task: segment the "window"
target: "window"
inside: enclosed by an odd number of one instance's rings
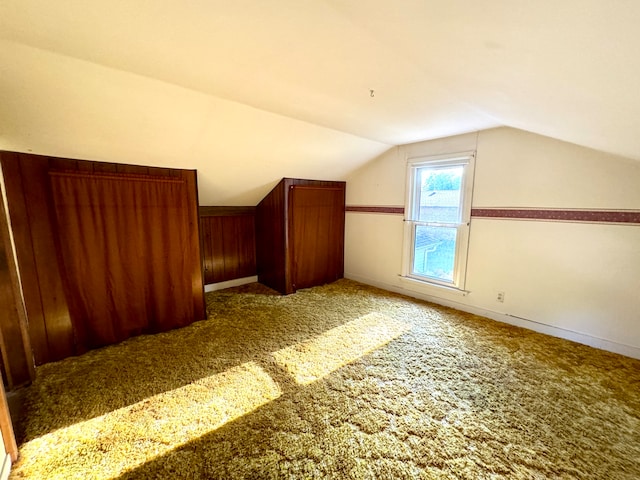
[[[430,283],[452,287],[464,290],[473,178],[473,152],[447,156],[410,159],[408,165],[408,190],[406,226],[405,235],[404,276]]]

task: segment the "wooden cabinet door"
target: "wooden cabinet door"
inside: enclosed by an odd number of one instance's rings
[[[344,254],[344,188],[302,186],[292,186],[289,196],[289,223],[290,255],[293,289],[305,288],[335,281],[343,276]]]

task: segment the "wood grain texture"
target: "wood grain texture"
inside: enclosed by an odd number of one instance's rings
[[[256,240],[258,256],[258,277],[260,282],[284,294],[294,293],[297,288],[302,288],[332,281],[343,276],[345,191],[346,186],[344,182],[283,178],[258,206],[256,214]]]
[[[255,215],[250,216],[241,216],[236,218],[239,230],[237,236],[239,240],[238,245],[238,251],[239,265],[238,278],[253,276],[257,275],[256,258],[256,246],[255,223]]]
[[[197,170],[171,169],[171,176],[181,177],[186,183],[188,196],[188,221],[191,234],[190,237],[191,242],[190,248],[194,255],[193,259],[194,263],[191,270],[191,279],[193,304],[194,320],[201,320],[206,318],[206,306],[204,292],[204,279],[202,263],[202,254],[200,250],[201,241],[200,243],[198,204],[198,195]],[[148,174],[157,175],[158,169],[154,168],[150,168]]]
[[[83,160],[58,158],[11,152],[0,152],[0,158],[7,188],[8,206],[22,283],[25,287],[24,296],[30,340],[36,365],[58,360],[78,353],[69,311],[69,304],[61,271],[56,228],[53,213],[49,171],[73,171],[93,173],[138,174],[172,177],[185,180],[188,187],[190,207],[188,213],[188,220],[192,233],[189,248],[197,257],[190,278],[184,279],[192,285],[194,320],[203,319],[206,315],[204,298],[202,265],[200,259],[200,245],[198,229],[197,180],[196,170],[188,170],[116,164]]]
[[[288,245],[286,235],[285,183],[287,179],[282,179],[265,197],[257,206],[256,217],[256,239],[257,271],[259,282],[282,293],[292,293],[291,287],[287,288],[288,284],[288,269],[286,253]]]
[[[199,213],[200,217],[209,216],[255,216],[256,207],[252,206],[199,206]]]
[[[27,325],[27,321],[21,296],[18,276],[3,201],[0,201],[0,311],[4,311],[4,315],[0,315],[0,347],[5,378],[9,390],[27,384],[35,378],[35,373]]]
[[[41,293],[40,284],[33,243],[33,237],[27,209],[27,200],[23,186],[21,164],[18,154],[10,152],[0,152],[0,157],[5,183],[10,221],[16,247],[16,252],[23,289],[23,293],[28,322],[30,340],[36,365],[42,364],[51,360]]]
[[[116,172],[119,173],[147,175],[149,174],[149,168],[145,166],[118,164],[116,167]]]
[[[227,207],[220,210],[221,216],[213,215],[216,207],[204,207],[208,215],[200,217],[200,221],[203,249],[203,263],[205,271],[205,283],[210,284],[256,275],[255,216],[252,209],[237,215],[232,214],[234,206],[231,211],[224,211]],[[203,213],[203,206],[199,210]]]
[[[225,264],[224,257],[224,248],[223,235],[219,233],[222,232],[222,219],[219,217],[213,217],[210,224],[211,232],[212,245],[211,249],[213,254],[213,283],[221,282],[224,275]]]
[[[200,226],[201,252],[202,256],[203,268],[204,283],[207,284],[213,283],[213,262],[212,239],[212,231],[209,224],[210,222],[201,217],[199,222]]]
[[[48,174],[50,159],[44,156],[21,154],[20,158],[22,181],[27,207],[27,212],[31,230],[31,240],[33,247],[33,253],[40,291],[40,297],[45,321],[48,349],[48,357],[45,361],[57,361],[76,353],[70,314],[65,294],[63,281],[59,267],[55,227],[51,208],[52,204]],[[70,160],[64,168],[73,168],[77,163]],[[63,166],[59,160],[56,165]]]
[[[5,451],[10,455],[12,462],[16,462],[18,458],[18,449],[12,424],[8,405],[5,392],[3,385],[0,384],[0,431],[2,435]]]
[[[344,188],[300,186],[293,186],[289,195],[290,211],[290,232],[292,241],[290,247],[290,260],[293,272],[293,289],[306,288],[335,281],[343,276],[344,242]]]

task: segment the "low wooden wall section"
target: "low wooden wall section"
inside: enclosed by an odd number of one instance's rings
[[[256,275],[255,207],[223,207],[203,206],[199,208],[200,219],[201,249],[203,258],[204,276],[205,284],[212,284]]]

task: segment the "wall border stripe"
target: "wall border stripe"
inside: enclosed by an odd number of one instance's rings
[[[348,212],[363,213],[389,214],[404,215],[404,207],[400,206],[346,206],[345,210]]]
[[[490,207],[486,208],[472,208],[470,217],[481,219],[525,220],[530,221],[546,221],[613,224],[634,225],[640,225],[640,210],[605,210],[537,208],[519,208]],[[345,207],[346,212],[359,213],[384,214],[404,215],[405,211],[404,207],[400,206],[349,205]]]
[[[474,218],[483,218],[515,220],[550,221],[569,222],[598,223],[631,224],[640,224],[640,210],[597,210],[575,209],[544,209],[500,208],[472,208],[471,215]]]

